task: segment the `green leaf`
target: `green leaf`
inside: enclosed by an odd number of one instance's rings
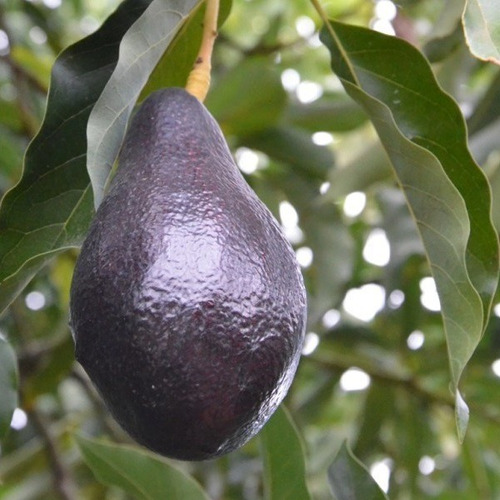
[[[18,404],[18,400],[17,385],[18,381],[17,364],[15,352],[6,339],[0,335],[0,392],[1,396],[0,413],[0,439],[3,438],[9,429],[13,413]]]
[[[249,135],[263,130],[276,124],[282,114],[286,104],[287,96],[282,86],[279,73],[273,69],[269,59],[262,57],[252,57],[244,60],[219,80],[207,97],[206,105],[227,135]]]
[[[311,321],[318,321],[328,309],[334,307],[341,301],[346,285],[353,274],[355,253],[354,242],[351,234],[340,216],[338,209],[335,205],[323,203],[311,206],[308,212],[301,214],[300,222],[306,235],[306,243],[313,251],[314,259],[310,271],[312,275],[309,291],[311,297],[309,315]]]
[[[424,245],[439,294],[448,347],[453,386],[456,392],[462,372],[480,340],[485,329],[498,279],[498,239],[490,219],[491,197],[487,181],[483,173],[474,162],[467,147],[466,131],[462,115],[455,101],[440,89],[428,63],[418,50],[402,40],[362,28],[331,22],[322,31],[321,38],[331,52],[333,70],[339,77],[349,95],[365,109],[373,123],[390,159],[399,183],[404,192]],[[457,407],[457,422],[462,432],[467,415],[464,404]]]
[[[290,102],[285,113],[285,122],[304,128],[313,132],[319,131],[342,132],[349,131],[358,127],[367,120],[366,115],[363,110],[343,93],[335,93],[325,94],[319,99],[311,103],[303,104],[299,102]]]
[[[497,2],[493,2],[489,0],[467,0],[463,16],[463,22],[466,41],[472,54],[480,59],[500,64],[500,9]]]
[[[388,498],[371,476],[369,472],[365,467],[352,453],[345,442],[328,470],[328,477],[331,488],[336,500],[388,500]]]
[[[76,440],[85,460],[101,483],[111,486],[116,486],[138,499],[151,500],[208,500],[208,496],[204,492],[200,485],[192,478],[163,459],[148,452],[140,449],[77,436]]]
[[[92,200],[85,163],[87,121],[90,111],[110,76],[117,61],[120,40],[129,27],[142,14],[149,1],[126,0],[108,19],[99,30],[62,52],[53,67],[45,117],[41,129],[30,145],[25,155],[23,176],[19,183],[5,195],[0,210],[0,312],[4,310],[31,279],[35,273],[56,254],[69,247],[79,246],[83,240],[93,213]]]
[[[87,128],[87,169],[91,180],[94,197],[94,204],[97,209],[102,200],[107,180],[122,144],[130,116],[142,89],[164,53],[188,18],[199,5],[202,0],[153,0],[150,5],[124,36],[120,45],[120,54],[118,63],[90,115]]]
[[[262,452],[264,463],[264,474],[265,496],[266,500],[278,500],[290,498],[297,500],[309,500],[310,498],[305,479],[305,463],[303,447],[297,430],[290,416],[282,405],[275,413],[261,432]]]
[[[333,170],[329,176],[329,180],[331,185],[325,196],[326,199],[335,202],[353,192],[367,190],[375,184],[390,178],[391,174],[390,165],[385,151],[378,141],[377,142],[369,143],[353,156],[354,157],[341,168]]]
[[[500,114],[500,70],[492,81],[486,91],[477,104],[467,123],[467,127],[470,135],[472,135],[496,121]]]

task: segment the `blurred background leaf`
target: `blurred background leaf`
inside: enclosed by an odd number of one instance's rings
[[[471,51],[476,57],[496,63],[500,65],[500,36],[499,32],[500,24],[500,12],[496,5],[485,0],[467,0],[464,13],[463,20],[467,42]]]
[[[0,440],[4,436],[9,429],[14,411],[17,407],[18,398],[17,385],[18,379],[16,354],[5,338],[0,337],[0,392],[2,396],[2,403],[0,407]]]
[[[344,444],[340,450],[335,460],[330,467],[328,476],[333,493],[337,500],[363,499],[370,500],[383,500],[388,498],[378,486],[370,475],[368,470],[354,457],[348,447]]]
[[[156,457],[152,454],[141,450],[93,440],[79,436],[77,442],[87,463],[101,482],[105,484],[117,486],[137,498],[147,500],[209,500],[202,488],[186,474],[172,466],[165,460]]]

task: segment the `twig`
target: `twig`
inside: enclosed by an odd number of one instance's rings
[[[362,366],[356,365],[368,374],[374,380],[387,384],[401,387],[412,393],[421,399],[430,403],[447,407],[453,410],[455,409],[455,402],[452,395],[439,392],[434,392],[424,387],[415,377],[403,376],[374,368],[372,367]],[[352,363],[336,360],[326,360],[311,356],[304,358],[311,362],[328,370],[341,373],[352,367]],[[494,413],[486,407],[477,405],[471,406],[471,412],[476,414],[483,419],[488,421],[496,425],[500,425],[500,416]]]
[[[261,55],[264,56],[291,49],[305,45],[308,39],[300,37],[288,42],[279,42],[268,45],[260,43],[250,48],[245,48],[232,39],[222,34],[218,38],[218,43],[223,43],[231,49],[236,51],[247,57],[257,56]]]
[[[61,459],[61,453],[55,440],[51,434],[45,419],[37,409],[34,407],[28,409],[28,414],[36,430],[41,437],[44,443],[47,455],[51,468],[53,479],[54,488],[63,500],[77,500],[77,488],[70,471]]]
[[[29,85],[42,94],[46,95],[49,89],[45,86],[22,66],[12,59],[11,54],[0,55],[0,60],[6,63],[10,67],[12,72],[20,79],[25,80]]]
[[[128,438],[128,436],[111,417],[108,410],[95,388],[91,384],[87,376],[79,366],[75,366],[71,372],[70,376],[80,384],[93,405],[98,416],[101,420],[108,434],[113,437],[116,441],[122,442]]]

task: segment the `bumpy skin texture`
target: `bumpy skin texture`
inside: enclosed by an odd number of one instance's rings
[[[158,91],[146,100],[132,122],[119,159],[119,166],[109,192],[98,211],[77,262],[71,290],[71,325],[76,346],[76,357],[88,373],[116,420],[136,441],[161,454],[183,460],[202,460],[219,456],[242,445],[259,431],[284,397],[294,377],[304,337],[306,302],[302,278],[292,251],[275,220],[246,183],[234,163],[218,125],[201,103],[180,88]]]

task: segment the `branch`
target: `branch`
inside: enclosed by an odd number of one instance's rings
[[[433,404],[448,407],[454,411],[455,407],[454,397],[450,394],[439,392],[435,392],[422,385],[415,377],[409,376],[403,376],[398,374],[368,366],[360,366],[358,362],[357,366],[369,375],[372,379],[388,385],[399,386],[423,400]],[[336,359],[331,359],[327,360],[312,356],[307,356],[306,359],[318,366],[337,373],[341,373],[353,367],[353,363],[349,362],[349,360],[343,361]],[[484,406],[471,405],[471,412],[476,413],[479,417],[496,425],[500,425],[500,416],[489,408]]]
[[[70,376],[80,384],[91,402],[96,412],[107,432],[113,439],[119,442],[128,441],[132,442],[129,437],[113,419],[97,391],[91,383],[88,377],[80,366],[78,365],[72,369]]]
[[[78,500],[77,488],[70,471],[61,458],[61,454],[56,441],[51,434],[47,423],[41,413],[34,407],[27,410],[30,418],[37,432],[41,437],[44,443],[45,449],[51,468],[53,479],[54,488],[63,500]]]

